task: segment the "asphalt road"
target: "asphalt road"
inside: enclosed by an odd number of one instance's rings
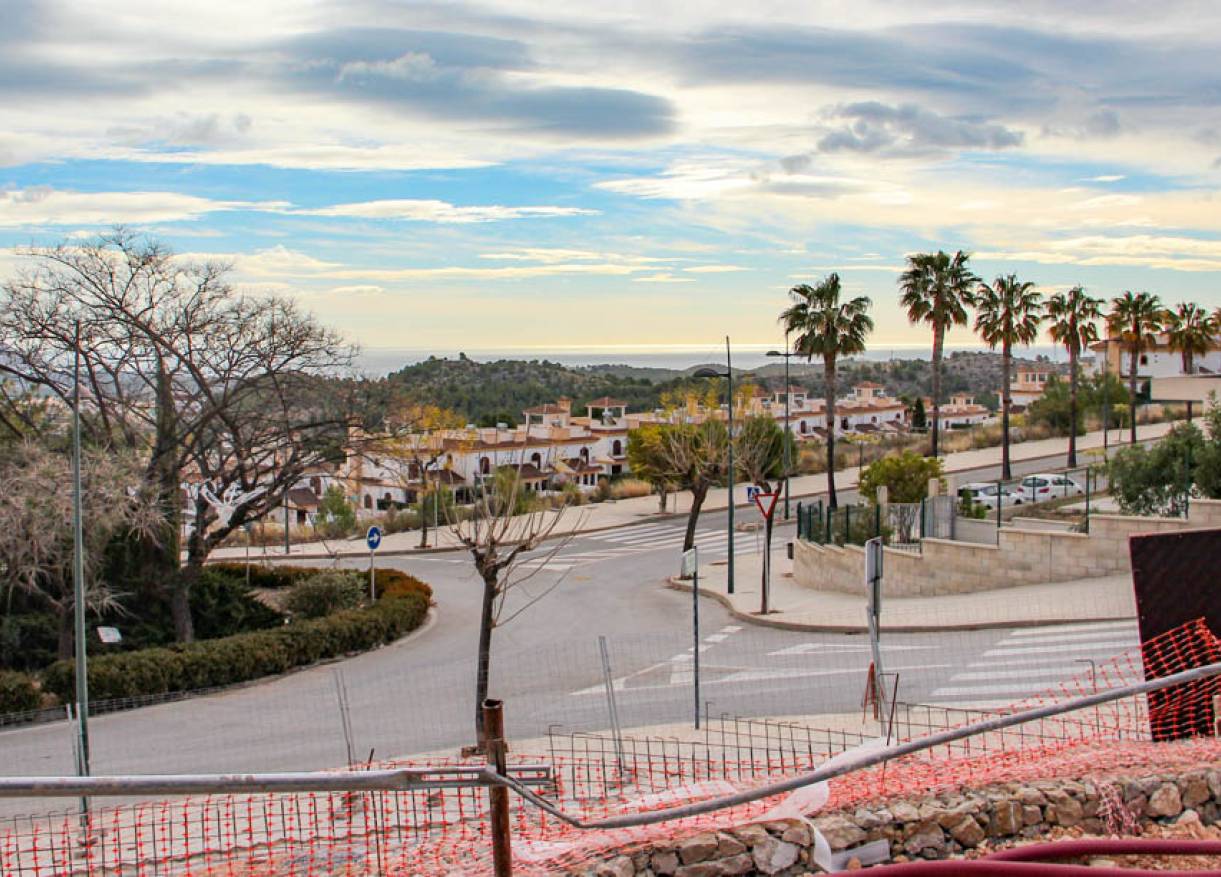
[[[384,558],[385,565],[407,570],[434,585],[438,609],[428,627],[397,644],[355,658],[218,694],[97,717],[91,723],[93,773],[170,773],[315,769],[375,757],[453,750],[473,739],[474,664],[480,584],[463,554]],[[692,596],[662,587],[662,580],[676,571],[684,519],[650,520],[635,526],[577,537],[560,547],[545,568],[511,594],[504,617],[523,611],[495,633],[491,694],[506,701],[508,733],[518,738],[544,735],[550,727],[596,730],[609,726],[605,678],[611,678],[623,727],[691,721],[695,707],[692,685]],[[859,711],[869,659],[868,642],[861,636],[801,633],[743,625],[712,600],[700,600],[702,705],[709,714],[798,715]],[[885,636],[882,646],[886,670],[898,672],[900,700],[949,704],[1015,702],[1136,644],[1135,624],[1125,622],[1052,629],[947,632]],[[9,775],[72,774],[72,728],[64,722],[0,732],[0,771]],[[703,563],[727,556],[726,514],[722,511],[701,518],[697,542]],[[67,801],[0,801],[0,816],[68,806]],[[754,534],[737,533],[735,549],[741,554],[757,551]],[[777,528],[776,547],[792,536],[792,524]],[[757,519],[757,511],[738,509],[738,521]],[[603,665],[598,637],[605,637],[609,666]],[[1047,467],[1036,462],[1018,470],[1025,473]]]

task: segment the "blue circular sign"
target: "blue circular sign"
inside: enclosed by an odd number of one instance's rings
[[[382,538],[382,532],[378,526],[372,526],[367,530],[366,542],[370,550],[376,550],[380,545]]]

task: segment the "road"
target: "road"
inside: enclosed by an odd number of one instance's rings
[[[481,585],[463,554],[384,558],[383,564],[408,571],[433,584],[438,608],[430,625],[404,641],[358,657],[222,693],[97,717],[91,722],[93,769],[96,774],[315,769],[376,756],[453,750],[473,738],[474,647]],[[625,728],[692,720],[692,596],[662,587],[663,579],[676,571],[684,521],[674,518],[575,537],[508,600],[506,615],[525,610],[495,633],[492,694],[506,701],[508,733],[517,739],[545,734],[549,726],[594,730],[608,727],[608,710],[598,638],[605,637],[620,719]],[[1036,693],[1137,643],[1135,624],[1124,622],[1051,629],[967,631],[885,636],[883,646],[885,669],[899,673],[899,699],[948,704],[1011,702]],[[859,711],[870,650],[861,636],[802,633],[749,626],[734,620],[715,601],[701,600],[701,662],[704,708],[713,714],[794,715]],[[0,770],[11,775],[73,773],[70,726],[58,723],[0,732]],[[726,514],[721,512],[702,517],[697,535],[703,562],[728,557]],[[734,546],[740,554],[757,551],[754,533],[737,533]],[[31,811],[29,802],[0,801],[0,815]],[[777,527],[776,546],[792,537],[792,523]],[[341,701],[346,699],[351,736],[345,739]],[[738,509],[738,521],[758,520],[758,512]],[[1037,471],[1037,461],[1019,471]]]

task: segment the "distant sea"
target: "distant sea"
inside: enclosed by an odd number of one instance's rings
[[[680,370],[697,365],[725,361],[725,348],[693,346],[668,348],[627,346],[595,348],[561,347],[551,349],[533,348],[473,349],[364,348],[357,361],[361,369],[370,376],[381,376],[431,357],[456,359],[461,352],[474,361],[487,362],[504,359],[517,360],[545,360],[573,367],[609,364]],[[877,361],[896,359],[928,359],[932,354],[928,346],[898,345],[891,347],[877,346],[858,358]],[[735,345],[732,350],[734,368],[753,369],[783,361],[765,356],[769,348],[764,345]],[[1037,345],[1015,350],[1016,357],[1032,358],[1041,355],[1050,357],[1054,361],[1064,358],[1063,350],[1057,347]],[[985,347],[947,347],[947,354],[956,350],[983,351]]]

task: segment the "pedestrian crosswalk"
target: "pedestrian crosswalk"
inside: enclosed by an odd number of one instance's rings
[[[677,552],[682,547],[685,537],[685,526],[665,525],[641,525],[582,535],[582,539],[604,544],[605,548],[558,553],[550,557],[543,551],[522,561],[518,568],[528,570],[545,568],[546,572],[565,573],[576,567],[620,557],[665,549]],[[695,543],[701,554],[701,563],[704,559],[727,556],[728,552],[728,534],[724,529],[700,528],[695,531]],[[754,538],[738,533],[735,540],[735,554],[748,547],[753,550]]]
[[[935,704],[971,704],[977,706],[995,706],[1008,705],[1058,689],[1061,684],[1076,677],[1085,680],[1083,691],[1088,690],[1091,671],[1099,664],[1140,644],[1135,621],[1116,621],[1064,625],[1013,630],[950,678],[945,684],[931,692],[930,699]]]

